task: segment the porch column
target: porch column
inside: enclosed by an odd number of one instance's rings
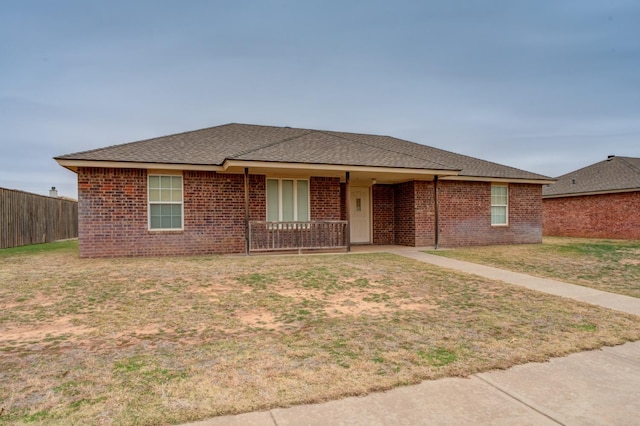
[[[439,194],[438,185],[438,175],[434,175],[434,205],[435,215],[434,219],[435,225],[435,237],[434,248],[437,250],[439,247],[439,205],[438,192]]]
[[[249,215],[249,206],[250,208],[249,199],[249,171],[248,167],[244,169],[244,187],[245,209],[245,255],[249,256],[250,248],[250,238]]]
[[[350,172],[347,171],[345,174],[345,211],[347,223],[346,229],[347,247],[347,252],[350,252],[351,247],[350,234]]]

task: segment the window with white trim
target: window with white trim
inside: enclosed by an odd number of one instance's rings
[[[168,175],[149,175],[148,180],[149,230],[179,230],[183,229],[183,185],[182,176]]]
[[[267,179],[266,183],[267,187],[266,194],[267,216],[267,221],[310,221],[309,188],[309,180],[303,179]]]
[[[508,185],[491,185],[491,225],[493,226],[508,225]]]

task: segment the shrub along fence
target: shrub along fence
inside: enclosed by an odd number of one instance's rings
[[[78,203],[72,200],[43,196],[19,191],[0,188],[0,249],[73,238],[78,238]]]

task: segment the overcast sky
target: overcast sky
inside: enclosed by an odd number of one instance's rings
[[[76,197],[76,175],[56,164],[54,156],[232,122],[357,132],[389,135],[555,177],[601,160],[610,154],[640,157],[640,3],[636,0],[425,1],[341,1],[146,0],[64,1],[0,0],[0,186],[44,194],[54,185],[62,195]]]

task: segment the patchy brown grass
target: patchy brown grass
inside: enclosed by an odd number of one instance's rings
[[[78,259],[75,247],[67,243],[35,251],[1,251],[0,261],[0,424],[164,424],[358,395],[424,380],[469,374],[623,342],[640,339],[640,324],[636,317],[449,271],[389,254],[255,257],[218,257],[122,259]]]
[[[636,297],[640,297],[640,240],[613,240],[545,237],[543,244],[529,245],[499,246],[463,248],[452,250],[429,251],[429,253],[487,265],[537,276],[556,279],[605,291]]]

